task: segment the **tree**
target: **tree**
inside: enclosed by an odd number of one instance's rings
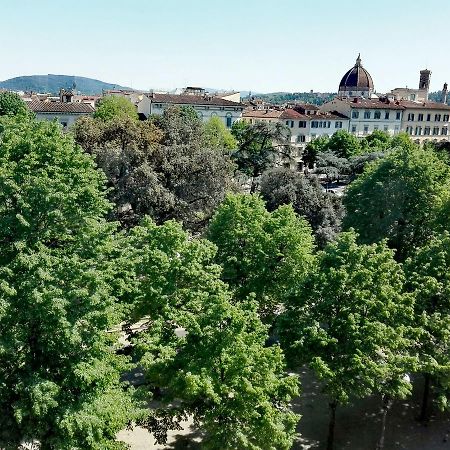
[[[138,116],[136,108],[131,102],[130,100],[122,96],[114,96],[112,95],[101,98],[98,104],[94,113],[94,118],[104,121],[109,121],[115,118],[128,118],[133,120],[137,120]]]
[[[232,185],[233,166],[228,155],[216,150],[202,146],[202,132],[201,123],[184,109],[173,109],[169,108],[159,120],[134,121],[128,118],[116,118],[106,122],[101,122],[91,119],[86,119],[76,125],[74,129],[75,138],[86,151],[94,155],[97,163],[106,174],[110,188],[110,198],[116,205],[115,216],[127,227],[137,224],[147,213],[159,223],[172,218],[183,221],[188,228],[198,230],[204,227],[216,206],[224,197],[225,193]],[[167,129],[157,128],[157,123],[164,124]],[[193,128],[188,124],[193,123]]]
[[[326,175],[327,183],[329,183],[335,180],[339,180],[344,175],[349,174],[349,163],[348,159],[336,156],[336,154],[330,151],[325,152],[317,154],[315,173],[322,174]]]
[[[275,164],[276,159],[279,154],[289,155],[289,130],[283,125],[279,123],[274,124],[264,123],[249,124],[243,121],[233,123],[232,132],[238,143],[238,149],[232,156],[237,166],[238,170],[250,178],[251,182],[250,189],[250,193],[255,193],[257,186],[257,180],[266,169]]]
[[[24,101],[20,97],[19,95],[13,92],[0,92],[0,116],[22,116],[26,115],[30,113]]]
[[[313,260],[312,254],[314,246],[310,228],[305,220],[296,216],[291,206],[281,206],[269,214],[263,201],[256,195],[228,195],[225,200],[218,208],[209,225],[206,236],[219,248],[215,261],[223,267],[222,279],[234,290],[234,297],[241,302],[254,292],[261,315],[271,320],[280,302],[281,295],[290,288],[293,281],[304,276]]]
[[[147,319],[148,325],[145,330],[136,334],[133,339],[137,364],[144,369],[148,382],[162,390],[162,407],[155,413],[139,423],[149,429],[161,444],[166,441],[167,427],[176,427],[179,420],[191,414],[196,425],[206,433],[201,448],[220,449],[279,449],[291,448],[298,416],[288,410],[290,399],[298,394],[298,378],[285,373],[283,355],[279,346],[265,347],[267,331],[258,318],[255,303],[233,305],[226,285],[219,280],[220,268],[212,263],[216,247],[204,240],[192,239],[175,221],[159,226],[148,220],[132,231],[132,248],[136,253],[136,283],[134,292],[135,318]]]
[[[372,133],[364,137],[361,143],[361,147],[374,152],[381,152],[389,149],[392,145],[392,139],[390,135],[386,132],[379,130],[374,130]]]
[[[219,117],[215,116],[210,118],[204,125],[204,134],[205,146],[211,148],[217,148],[223,150],[235,150],[237,147],[237,142],[236,140],[230,131]]]
[[[348,159],[353,156],[360,154],[362,150],[360,142],[357,137],[348,132],[344,130],[337,130],[331,137],[327,144],[326,149],[327,152],[331,152],[338,157]]]
[[[329,395],[330,419],[327,449],[333,448],[333,441],[336,406],[347,403],[351,396],[362,397],[378,392],[389,398],[403,397],[410,393],[411,385],[404,377],[405,372],[414,364],[414,358],[407,356],[410,345],[408,322],[412,319],[413,309],[411,296],[403,294],[404,275],[401,266],[393,260],[393,252],[384,243],[369,245],[357,245],[354,232],[341,234],[336,241],[328,245],[318,258],[317,268],[302,282],[288,298],[286,311],[280,319],[281,341],[292,364],[308,364],[324,384],[324,390]]]
[[[260,186],[262,198],[266,201],[267,210],[272,211],[284,204],[288,205],[291,204],[295,212],[306,219],[312,228],[314,233],[317,245],[322,248],[330,241],[334,239],[336,233],[340,231],[340,227],[343,211],[340,198],[324,191],[316,177],[312,176],[305,176],[292,170],[285,168],[277,168],[266,171],[262,176]]]
[[[306,146],[303,155],[303,160],[306,165],[310,168],[314,168],[314,164],[316,163],[318,154],[327,151],[327,146],[329,142],[329,135],[324,135],[310,141]]]
[[[368,163],[384,158],[385,152],[375,151],[373,152],[367,152],[361,155],[354,156],[350,160],[350,168],[349,170],[351,178],[355,178],[359,175],[363,173],[365,168]]]
[[[7,118],[0,121],[0,402],[0,444],[1,448],[16,449],[22,441],[39,441],[41,449],[65,449],[82,448],[95,450],[123,448],[115,439],[115,435],[134,416],[135,410],[129,394],[120,383],[120,375],[125,366],[125,360],[114,353],[118,334],[107,332],[122,320],[111,289],[111,281],[114,277],[114,265],[108,257],[113,241],[114,224],[106,224],[102,218],[110,206],[105,196],[104,176],[96,169],[92,160],[54,123]]]
[[[448,166],[433,153],[427,152],[417,147],[416,146],[397,147],[384,158],[368,165],[365,171],[347,188],[344,203],[347,212],[343,224],[344,228],[354,227],[358,232],[362,243],[371,243],[387,238],[389,246],[397,251],[396,256],[402,262],[413,249],[420,246],[431,237],[438,226],[436,222],[449,187],[450,173]]]
[[[450,352],[450,236],[447,231],[421,246],[406,262],[405,269],[407,274],[408,288],[415,294],[415,310],[416,324],[421,330],[419,351],[420,363],[420,369],[424,375],[425,383],[420,416],[420,420],[425,421],[428,417],[428,399],[432,381],[439,391],[439,407],[448,408]]]

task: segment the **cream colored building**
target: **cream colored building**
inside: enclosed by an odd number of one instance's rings
[[[419,143],[430,141],[438,142],[441,141],[450,141],[449,131],[450,123],[450,106],[442,103],[428,102],[414,102],[405,100],[400,102],[404,110],[402,124],[402,130],[409,134],[413,139]]]

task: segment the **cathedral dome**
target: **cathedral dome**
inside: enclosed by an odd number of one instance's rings
[[[339,93],[347,93],[349,92],[351,96],[353,92],[361,92],[369,94],[373,92],[374,87],[372,78],[368,71],[362,67],[360,55],[358,55],[355,65],[344,75],[340,83],[339,88]]]

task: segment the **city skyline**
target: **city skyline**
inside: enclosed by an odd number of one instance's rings
[[[17,8],[17,1],[5,0],[1,9],[7,20],[0,29],[0,38],[7,43],[4,49],[4,63],[0,67],[0,80],[19,76],[51,73],[84,76],[143,90],[153,88],[168,89],[190,85],[224,89],[249,90],[256,92],[272,92],[276,91],[299,92],[307,91],[336,92],[341,77],[354,63],[357,56],[361,52],[362,63],[372,75],[376,91],[386,92],[396,87],[418,87],[419,70],[426,68],[432,70],[430,91],[439,91],[445,81],[450,81],[450,64],[442,56],[446,44],[445,27],[437,25],[420,5],[410,4],[405,0],[394,2],[381,0],[371,5],[357,5],[347,0],[339,2],[321,1],[320,6],[285,0],[279,3],[249,0],[243,4],[235,0],[231,0],[217,13],[219,2],[195,0],[186,6],[174,0],[144,2],[140,0],[129,1],[94,1],[80,0],[64,10],[57,9],[60,4],[53,0],[36,3],[29,0],[21,1],[23,8]],[[426,11],[437,11],[442,18],[450,12],[450,4],[441,0],[429,0]]]

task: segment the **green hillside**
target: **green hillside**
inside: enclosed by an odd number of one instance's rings
[[[101,94],[103,89],[130,89],[116,84],[108,83],[99,80],[83,77],[67,75],[59,75],[49,74],[47,75],[41,75],[21,76],[13,78],[0,82],[0,88],[17,91],[28,91],[57,94],[61,88],[71,88],[75,87],[76,90],[84,94]]]

